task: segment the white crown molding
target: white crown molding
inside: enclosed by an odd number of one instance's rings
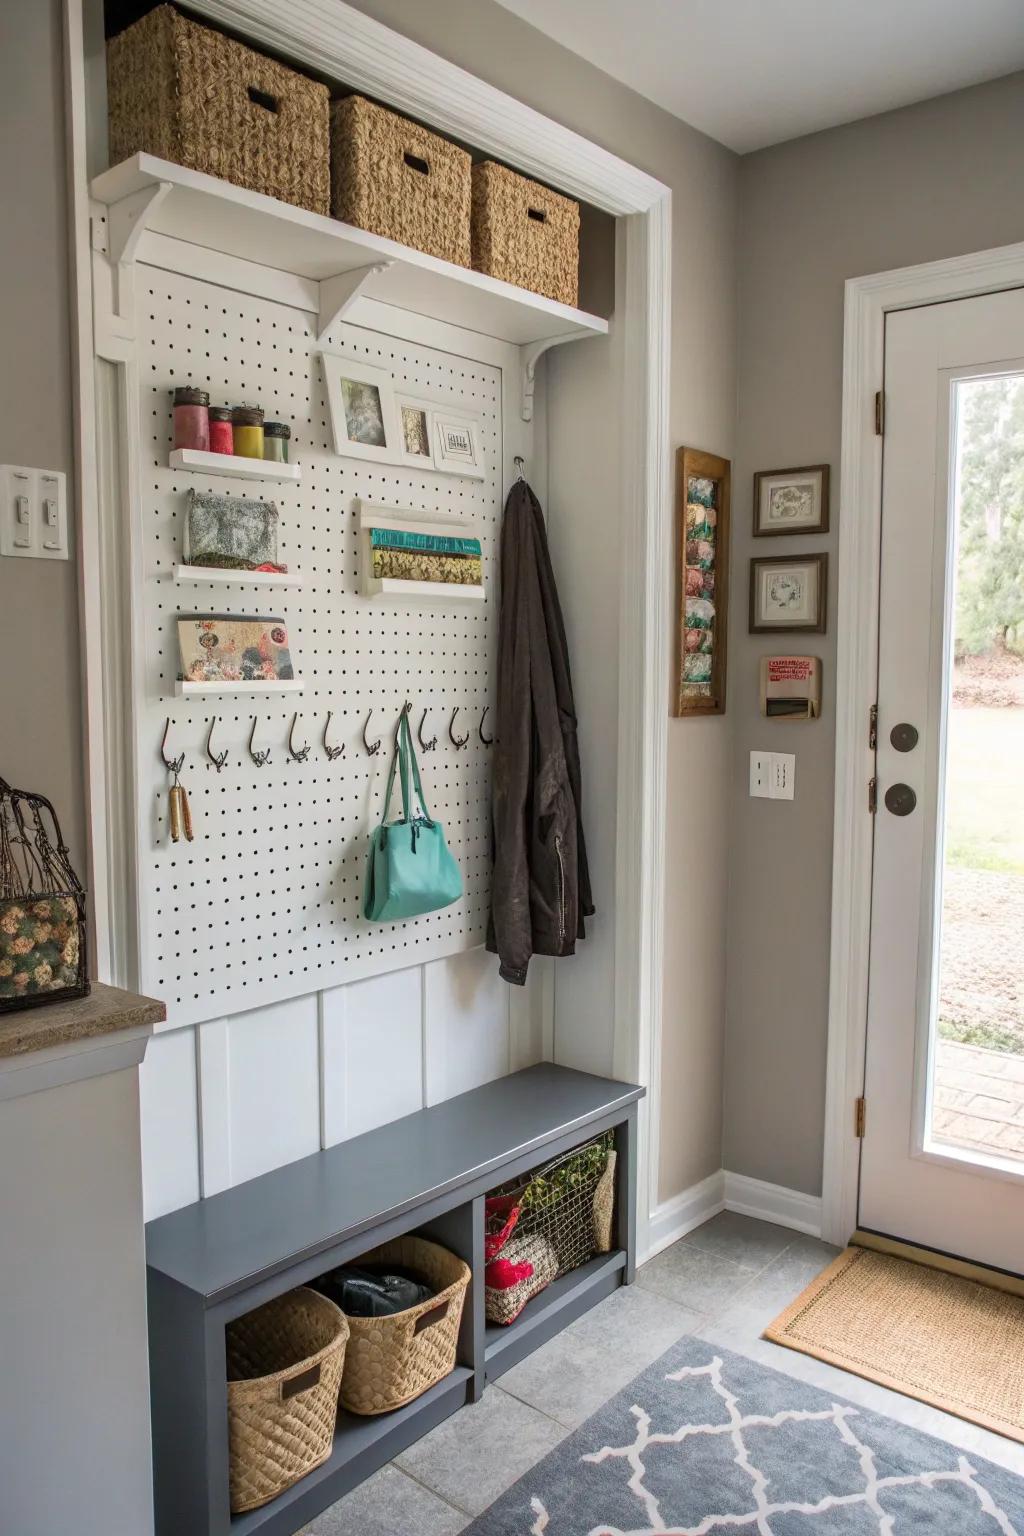
[[[649,175],[384,25],[337,0],[289,0],[284,16],[280,0],[190,0],[189,8],[328,77],[344,83],[544,181],[552,182],[570,195],[616,215],[643,212],[665,194],[665,187]]]

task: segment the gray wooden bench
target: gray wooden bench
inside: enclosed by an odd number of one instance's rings
[[[644,1089],[543,1063],[376,1129],[148,1223],[147,1257],[157,1536],[289,1536],[466,1402],[477,1401],[489,1382],[635,1274],[636,1107]],[[412,1403],[389,1414],[364,1419],[340,1411],[332,1455],[327,1462],[262,1509],[234,1517],[229,1514],[225,1326],[233,1318],[393,1237],[414,1230],[436,1239],[469,1262],[474,1277],[466,1300],[455,1372]],[[608,1129],[614,1129],[618,1154],[614,1248],[555,1281],[507,1327],[486,1326],[484,1311],[484,1197],[492,1188]]]

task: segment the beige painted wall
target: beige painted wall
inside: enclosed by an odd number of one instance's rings
[[[814,1194],[820,1192],[828,995],[828,960],[833,802],[835,648],[843,617],[832,604],[828,635],[804,642],[824,663],[824,718],[810,726],[761,719],[756,698],[758,656],[800,644],[747,635],[746,603],[751,537],[751,478],[754,470],[828,461],[833,470],[832,529],[828,537],[757,541],[759,551],[772,554],[828,548],[831,559],[831,596],[836,592],[844,280],[849,277],[1024,240],[1024,73],[760,152],[741,160],[739,256],[739,431],[734,476],[734,599],[730,643],[730,713],[733,725],[724,1165],[731,1170]],[[748,751],[772,747],[797,752],[795,802],[752,801],[747,795]]]
[[[0,159],[0,206],[4,211],[4,231],[0,241],[0,326],[5,362],[0,378],[0,462],[67,471],[72,501],[72,464],[67,236],[60,0],[5,0],[0,19],[0,98],[3,102],[6,152]],[[18,787],[41,791],[53,800],[78,869],[84,871],[84,825],[80,733],[80,685],[75,562],[0,559],[0,638],[4,659],[0,679],[0,774]]]
[[[735,281],[737,157],[562,48],[489,0],[356,0],[357,7],[658,177],[673,189],[674,240],[671,439],[728,455],[732,453],[735,407]],[[726,855],[730,768],[728,719],[669,722],[665,980],[660,1191],[663,1200],[697,1182],[720,1167],[724,982]],[[605,1070],[610,1069],[610,945],[602,946],[607,965],[591,954],[578,961],[578,978],[559,968],[560,1044],[582,1062],[595,1035]],[[612,659],[600,678],[605,690],[614,686],[614,546],[590,586],[592,601],[562,578],[577,681],[595,653]],[[613,715],[586,685],[581,692],[585,768],[607,789],[607,770]],[[573,516],[593,517],[606,539],[615,525],[615,476],[588,473]],[[552,357],[553,394],[557,386],[586,389],[584,349],[569,349]],[[608,462],[607,418],[599,415],[592,426],[596,454]],[[665,524],[666,559],[674,544],[673,529]],[[572,489],[553,479],[553,490],[568,495]],[[597,899],[608,904],[608,889],[597,888]],[[588,343],[585,351],[596,354],[602,344]],[[587,501],[595,485],[600,499]]]

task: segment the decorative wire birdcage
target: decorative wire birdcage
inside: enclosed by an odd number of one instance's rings
[[[73,868],[54,808],[44,796],[14,789],[0,777],[0,1012],[88,994],[89,989],[85,935],[85,892]]]

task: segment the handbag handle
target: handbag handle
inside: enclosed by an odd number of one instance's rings
[[[426,803],[408,717],[408,710],[404,710],[400,718],[395,740],[395,746],[388,779],[382,822],[387,823],[392,799],[396,769],[400,770],[403,810],[403,819],[407,823],[410,819],[410,778],[424,818],[429,825],[434,825]]]

